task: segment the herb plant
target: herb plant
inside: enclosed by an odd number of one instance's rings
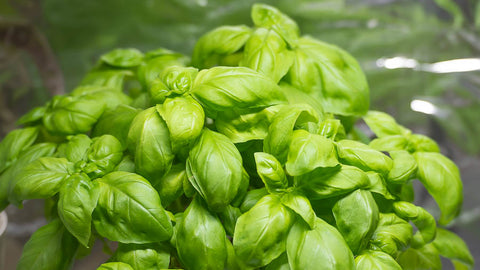
[[[55,97],[43,107],[35,108],[18,121],[24,127],[11,132],[0,144],[0,209],[12,204],[20,207],[25,199],[45,199],[48,223],[33,234],[25,247],[17,269],[70,269],[76,258],[87,255],[95,241],[116,242],[118,246],[109,261],[101,265],[98,269],[306,269],[441,269],[440,256],[451,259],[457,269],[473,269],[474,260],[462,239],[445,228],[459,213],[462,203],[462,185],[458,169],[453,162],[441,154],[438,145],[428,137],[413,133],[385,113],[369,110],[369,87],[361,68],[353,57],[338,47],[300,34],[297,23],[273,7],[257,4],[252,7],[253,26],[222,26],[204,35],[195,46],[192,58],[164,49],[143,53],[134,49],[117,49],[102,56],[96,66],[69,95]],[[441,213],[435,216],[414,203],[414,191],[411,183],[419,179],[438,204]],[[377,137],[370,141],[354,124],[361,118]]]

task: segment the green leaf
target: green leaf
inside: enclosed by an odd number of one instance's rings
[[[408,150],[409,144],[409,142],[405,136],[401,135],[387,135],[387,136],[374,139],[369,144],[370,147],[379,151],[390,151],[388,152],[395,151]]]
[[[158,191],[163,207],[167,207],[168,206],[183,194],[183,182],[186,181],[186,173],[184,164],[176,164],[171,167],[169,172],[159,181],[153,187]]]
[[[283,105],[278,105],[265,108],[263,108],[240,110],[234,108],[231,110],[226,111],[218,115],[215,122],[215,126],[219,132],[227,136],[234,143],[240,143],[255,140],[262,140],[267,136],[270,124],[275,115]]]
[[[128,264],[121,262],[108,262],[110,263],[105,263],[101,265],[96,269],[98,270],[135,270]]]
[[[104,104],[106,109],[111,110],[115,109],[118,106],[124,104],[128,105],[132,101],[130,97],[123,93],[123,89],[113,88],[109,87],[89,86],[79,86],[72,91],[70,95],[79,99],[92,99],[96,101],[98,105],[102,102]]]
[[[248,211],[262,198],[267,195],[269,195],[269,193],[266,188],[260,188],[258,189],[253,189],[248,191],[242,203],[241,202],[240,210],[244,213]]]
[[[165,121],[168,127],[170,135],[170,139],[172,146],[172,151],[175,153],[183,152],[187,153],[193,142],[201,133],[204,125],[205,115],[202,106],[190,96],[182,97],[167,98],[163,104],[156,106],[156,109]]]
[[[406,221],[400,218],[396,215],[392,213],[388,213],[386,214],[380,213],[378,225],[370,241],[370,249],[375,250],[382,251],[388,254],[394,258],[396,258],[399,252],[405,250],[409,243],[412,237],[412,226]]]
[[[197,42],[194,48],[192,59],[192,65],[198,68],[204,69],[205,68],[210,68],[219,64],[220,58],[233,54],[241,49],[247,41],[252,31],[249,27],[242,25],[238,26],[221,26],[203,35]]]
[[[210,110],[217,111],[223,111],[231,109],[232,107],[239,108],[256,108],[285,103],[286,101],[285,97],[279,90],[275,82],[262,74],[250,69],[243,67],[214,67],[210,69],[200,71],[195,79],[191,93],[203,106]]]
[[[66,179],[66,182],[60,191],[58,206],[58,214],[63,223],[70,233],[77,238],[80,243],[85,247],[89,247],[89,243],[91,235],[91,231],[92,215],[93,211],[96,206],[99,195],[99,190],[89,178],[84,174],[75,174]]]
[[[35,107],[25,114],[18,119],[16,123],[18,125],[34,125],[40,121],[45,113],[46,109],[45,107]]]
[[[282,166],[279,162],[274,156],[267,153],[259,152],[254,154],[257,170],[258,174],[264,183],[269,193],[278,193],[285,192],[288,186],[288,181],[285,173]]]
[[[92,144],[87,154],[87,166],[82,170],[86,173],[92,178],[100,177],[108,173],[113,171],[115,167],[119,164],[122,159],[123,155],[123,147],[121,143],[113,136],[108,134],[97,137],[92,140]]]
[[[214,270],[216,269],[223,270],[227,256],[227,249],[225,241],[226,237],[225,231],[220,221],[216,215],[209,212],[201,198],[196,197],[185,211],[183,219],[179,225],[176,235],[176,247],[180,260],[186,269],[210,269]]]
[[[333,45],[322,42],[309,37],[302,37],[299,41],[299,46],[295,50],[295,60],[286,77],[286,81],[305,92],[309,93],[311,96],[321,102],[323,109],[327,112],[349,116],[354,115],[363,115],[368,112],[369,104],[369,88],[365,76],[358,63],[352,56],[345,51]]]
[[[37,270],[64,270],[71,269],[79,245],[77,241],[66,229],[60,220],[56,219],[37,230],[25,245],[16,269],[21,270],[31,270],[33,265]]]
[[[334,168],[319,168],[309,173],[295,177],[294,180],[295,184],[309,199],[313,200],[329,198],[348,193],[356,189],[369,187],[370,182],[366,173],[355,167],[346,165],[342,165]]]
[[[107,134],[113,135],[115,137],[120,141],[125,149],[127,146],[127,140],[128,132],[130,125],[137,114],[138,114],[139,110],[135,108],[125,105],[119,105],[116,109],[112,110],[107,110],[99,119],[92,131],[92,137],[96,137]]]
[[[321,167],[323,168],[328,167],[333,167],[339,164],[334,142],[320,135],[310,133],[302,129],[293,131],[289,148],[287,161],[285,165],[287,173],[292,176],[298,176],[310,172],[315,169]]]
[[[218,213],[220,219],[227,234],[231,236],[235,235],[234,234],[235,226],[238,219],[242,214],[242,213],[239,208],[230,205],[226,207],[224,211]]]
[[[114,67],[125,68],[131,68],[140,65],[143,59],[143,54],[136,49],[130,49],[116,49],[109,52],[101,56],[100,59],[105,63]]]
[[[274,81],[278,83],[283,76],[287,73],[293,63],[293,59],[294,55],[292,51],[288,50],[286,42],[274,31],[263,28],[259,28],[255,30],[246,43],[244,51],[244,55],[242,61],[240,62],[241,66],[248,67],[261,73],[272,79]]]
[[[403,219],[411,221],[417,227],[418,231],[414,234],[411,245],[412,247],[417,248],[422,246],[431,242],[435,239],[436,231],[436,222],[434,218],[431,214],[421,207],[416,206],[411,203],[403,201],[398,201],[393,203],[393,208],[396,214]]]
[[[300,33],[299,29],[295,21],[294,22],[291,18],[284,14],[274,7],[268,5],[262,4],[254,4],[252,7],[251,16],[255,26],[270,29],[272,29],[286,41],[291,47],[295,47],[298,41]]]
[[[375,193],[380,194],[386,199],[391,200],[395,199],[395,198],[389,191],[387,187],[386,181],[385,181],[383,176],[378,173],[371,171],[370,172],[366,172],[367,175],[370,183],[367,189],[368,190]]]
[[[291,270],[286,253],[283,253],[283,254],[274,260],[266,266],[265,270]]]
[[[15,201],[14,196],[13,190],[16,184],[19,179],[18,175],[22,173],[26,166],[35,160],[41,157],[45,157],[53,155],[56,149],[56,145],[52,143],[39,143],[41,144],[36,144],[30,147],[21,153],[17,158],[13,164],[0,175],[0,211],[5,209],[9,202]]]
[[[294,192],[288,192],[281,197],[281,203],[288,208],[294,212],[308,224],[312,228],[314,227],[315,221],[316,216],[309,201],[306,197],[301,194]]]
[[[205,128],[191,150],[187,162],[187,168],[190,168],[191,175],[188,175],[188,179],[197,191],[205,200],[210,209],[216,212],[223,210],[235,197],[242,181],[242,158],[239,152],[233,143],[225,136],[221,134]]]
[[[286,162],[289,151],[290,143],[291,143],[294,129],[304,126],[309,122],[318,123],[319,117],[315,109],[308,105],[304,104],[297,104],[293,105],[283,106],[273,119],[268,130],[268,134],[265,138],[263,148],[264,152],[272,154],[283,164]]]
[[[355,264],[353,255],[342,236],[335,228],[319,218],[316,218],[313,229],[311,229],[302,221],[297,221],[291,229],[288,235],[286,249],[289,263],[292,270],[311,269],[317,269],[320,267],[326,269],[355,269]]]
[[[429,152],[415,152],[414,156],[418,166],[417,177],[436,201],[441,211],[439,223],[443,225],[447,224],[455,218],[460,212],[463,200],[463,188],[458,168],[451,160],[439,153]]]
[[[187,67],[171,66],[164,69],[160,75],[162,81],[168,89],[170,91],[175,94],[179,94],[180,95],[188,92],[191,90],[194,79],[198,73],[198,69],[191,67]]]
[[[428,137],[420,134],[412,134],[409,138],[410,144],[410,148],[414,149],[410,151],[412,152],[435,152],[439,153],[440,149],[438,145],[435,141]]]
[[[154,106],[139,113],[132,122],[128,134],[127,144],[130,152],[134,157],[136,172],[143,176],[153,184],[164,176],[171,167],[174,157],[171,147],[170,136],[168,128],[165,122],[155,109]]]
[[[362,118],[377,137],[382,138],[387,136],[400,135],[406,135],[411,134],[411,131],[402,126],[398,124],[394,118],[386,113],[378,111],[370,111]]]
[[[397,261],[402,268],[402,269],[407,270],[427,269],[434,270],[438,270],[442,269],[442,264],[438,252],[432,244],[427,244],[429,245],[425,245],[418,249],[410,248],[405,251],[406,252],[401,253],[397,259]]]
[[[73,164],[62,158],[42,157],[34,161],[24,168],[22,172],[18,175],[18,179],[13,189],[13,196],[14,200],[13,203],[20,204],[22,200],[33,199],[43,199],[52,197],[59,192],[65,180],[73,171]]]
[[[319,134],[329,139],[334,140],[337,138],[340,139],[346,137],[344,128],[339,119],[325,119],[321,124],[320,122],[319,130]]]
[[[161,204],[158,194],[148,181],[136,174],[118,171],[106,175],[102,178],[95,180],[98,184],[99,192],[100,193],[97,206],[93,213],[93,221],[96,231],[101,235],[112,241],[117,241],[123,243],[135,243],[139,244],[157,242],[170,239],[172,232],[172,226],[170,220]]]
[[[30,147],[35,141],[38,135],[38,128],[34,127],[19,129],[10,132],[0,143],[0,174],[12,164],[16,159],[20,153]]]
[[[417,169],[417,163],[414,157],[408,152],[404,150],[399,150],[395,151],[389,151],[390,156],[393,160],[393,165],[386,179],[388,183],[398,184],[402,184],[411,179],[416,175]]]
[[[365,171],[374,171],[386,176],[389,172],[392,167],[392,159],[386,155],[381,152],[374,149],[362,143],[356,141],[350,140],[342,140],[336,143],[339,160],[342,163],[355,166]]]
[[[337,228],[354,254],[359,254],[362,250],[366,248],[377,226],[379,218],[379,209],[371,193],[365,190],[356,190],[338,201],[337,202],[332,209],[332,211],[336,221]]]
[[[126,78],[133,77],[134,73],[130,70],[112,69],[114,70],[108,69],[107,70],[100,68],[91,70],[80,82],[80,86],[102,86],[117,89],[122,92]]]
[[[92,143],[92,141],[87,135],[83,134],[79,134],[77,135],[67,136],[68,142],[60,145],[56,156],[65,158],[72,163],[76,163],[80,161],[85,161],[87,158],[87,153]]]
[[[450,259],[454,264],[458,264],[462,266],[466,269],[474,269],[474,259],[471,254],[466,244],[459,236],[452,232],[445,229],[439,228],[437,226],[436,236],[433,242],[432,241],[433,245],[441,256]],[[462,267],[458,269],[463,269]]]
[[[379,251],[365,250],[360,255],[355,258],[356,268],[358,270],[402,270],[399,264],[389,255],[383,252]]]
[[[155,94],[152,90],[152,83],[156,80],[158,80],[159,76],[167,67],[174,66],[185,66],[189,59],[184,55],[163,49],[158,49],[152,52],[148,52],[146,55],[146,61],[139,66],[137,73],[137,77],[143,87],[148,90],[152,97],[153,101],[160,101],[155,99]]]
[[[165,269],[169,267],[170,261],[170,254],[166,247],[156,243],[152,244],[127,244],[119,243],[118,247],[114,255],[116,260],[116,261],[125,263],[131,266],[133,270],[152,270]]]
[[[267,195],[258,201],[253,208],[246,212],[238,218],[233,239],[233,245],[238,258],[248,266],[257,268],[266,265],[279,256],[285,251],[285,244],[288,232],[291,226],[293,219],[292,215],[289,210],[280,203],[280,198],[273,195]]]

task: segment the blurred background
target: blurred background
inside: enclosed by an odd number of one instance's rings
[[[464,185],[464,201],[463,212],[450,228],[461,236],[467,243],[478,264],[480,259],[480,156],[480,0],[277,0],[263,1],[263,3],[274,5],[297,21],[302,33],[338,45],[351,53],[361,64],[367,76],[371,91],[371,109],[386,111],[392,115],[402,124],[417,132],[433,137],[442,146],[442,152],[457,163],[461,171]],[[203,34],[220,25],[251,25],[250,10],[253,0],[232,1],[226,0],[108,0],[96,1],[74,0],[0,0],[0,138],[12,130],[18,118],[34,106],[42,105],[53,95],[71,91],[102,54],[116,47],[134,47],[144,51],[163,47],[190,55],[197,39]],[[14,269],[24,243],[35,230],[44,224],[42,201],[29,201],[21,211],[12,207],[7,208],[9,223],[3,243],[7,245],[5,270]],[[101,247],[95,247],[96,257],[80,260],[74,269],[95,269],[104,258]],[[419,186],[415,202],[434,213],[438,211],[434,202]],[[445,270],[452,267],[446,262]]]

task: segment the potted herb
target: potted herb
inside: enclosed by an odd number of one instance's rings
[[[441,269],[440,256],[451,259],[456,266],[472,270],[474,261],[462,239],[444,228],[459,214],[463,199],[461,178],[455,164],[440,153],[437,143],[425,136],[413,133],[385,113],[369,110],[369,89],[366,79],[354,57],[338,47],[301,34],[294,21],[273,7],[257,4],[252,7],[253,26],[222,26],[204,35],[196,44],[192,58],[164,49],[143,53],[134,49],[117,49],[102,56],[96,66],[69,95],[55,97],[43,107],[36,108],[18,120],[22,128],[12,131],[0,144],[0,204],[2,210],[11,203],[20,207],[25,199],[45,199],[48,223],[33,234],[25,247],[17,269],[70,269],[76,257],[86,255],[96,240],[119,244],[109,261],[101,265],[98,269],[366,269]],[[438,204],[441,214],[437,217],[413,203],[414,194],[412,182],[417,180],[422,183]],[[376,136],[372,141],[367,138],[354,126],[361,118]]]

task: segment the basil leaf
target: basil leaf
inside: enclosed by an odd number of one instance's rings
[[[136,174],[118,171],[110,173],[94,181],[98,182],[99,194],[98,204],[93,213],[93,223],[97,232],[102,236],[107,238],[112,241],[116,241],[124,243],[135,243],[139,244],[157,242],[167,240],[172,236],[172,226],[170,220],[161,204],[158,194],[148,181]]]
[[[120,105],[113,110],[107,110],[99,119],[92,131],[92,137],[96,137],[107,134],[113,135],[117,139],[121,142],[125,149],[127,146],[127,142],[128,132],[130,125],[137,114],[138,114],[139,110],[135,108],[125,105]]]
[[[261,152],[254,153],[257,171],[269,193],[278,193],[285,192],[288,186],[288,181],[285,173],[282,166],[276,158],[270,154]]]
[[[242,159],[240,153],[232,142],[225,136],[221,134],[205,128],[191,150],[187,162],[187,168],[190,168],[192,176],[189,176],[189,181],[206,202],[210,209],[216,212],[222,211],[235,197],[242,181]]]
[[[393,165],[386,179],[388,183],[397,184],[402,184],[414,177],[417,171],[417,163],[414,157],[408,152],[404,150],[399,150],[395,151],[388,152],[393,160]]]
[[[140,65],[143,59],[143,54],[139,51],[135,49],[115,49],[101,56],[100,59],[105,63],[114,67],[125,68],[129,68],[134,67]]]
[[[63,225],[60,220],[56,219],[37,230],[31,237],[25,245],[16,269],[21,270],[28,270],[33,268],[40,270],[50,270],[54,269],[63,270],[71,269],[79,245],[77,241],[66,229]]]
[[[271,106],[266,108],[262,108],[242,110],[238,110],[234,108],[232,110],[226,111],[218,115],[215,122],[215,126],[219,132],[225,135],[234,143],[240,143],[255,140],[262,140],[267,136],[270,124],[274,116],[280,109],[281,105],[276,106]]]
[[[65,183],[61,189],[57,209],[58,207],[58,214],[63,223],[70,233],[78,239],[78,240],[83,246],[88,247],[91,234],[92,213],[97,204],[99,193],[98,189],[85,174],[75,174],[66,179]]]
[[[225,230],[228,235],[233,236],[234,234],[235,226],[238,219],[242,214],[242,213],[239,208],[230,205],[225,208],[225,210],[219,213],[218,214],[221,221]]]
[[[285,251],[285,244],[288,232],[291,226],[293,218],[289,210],[280,203],[280,198],[273,195],[267,195],[258,201],[253,208],[243,214],[238,218],[233,239],[233,246],[238,257],[248,266],[257,268],[266,265],[279,256]]]
[[[194,79],[198,73],[198,69],[191,67],[187,67],[171,66],[164,69],[160,75],[160,78],[170,92],[180,95],[186,93],[191,90]]]
[[[73,90],[70,95],[79,99],[91,99],[95,100],[98,104],[103,103],[106,109],[113,110],[118,106],[122,104],[128,104],[132,102],[131,98],[122,92],[122,89],[118,89],[106,87],[92,86],[80,86]]]
[[[274,81],[260,73],[244,67],[214,67],[210,69],[200,71],[195,79],[191,93],[203,106],[210,110],[217,111],[226,111],[233,107],[238,108],[256,108],[285,103],[285,98]]]
[[[179,225],[176,235],[176,247],[180,260],[186,269],[219,269],[223,270],[227,256],[227,249],[225,241],[226,235],[223,227],[220,221],[216,215],[209,212],[206,207],[201,198],[196,197],[185,211],[183,219]]]
[[[304,196],[300,194],[293,192],[288,192],[281,197],[281,203],[288,208],[294,212],[300,217],[312,228],[314,227],[315,221],[316,216],[313,210],[309,200]]]
[[[129,70],[114,69],[114,70],[98,68],[91,71],[81,80],[80,86],[101,86],[108,87],[122,91],[126,77],[133,77],[134,73]]]
[[[294,177],[295,186],[296,186],[311,200],[323,199],[337,196],[348,193],[359,188],[365,188],[369,186],[369,179],[366,173],[355,167],[346,165],[342,165],[335,168],[319,168],[309,173]]]
[[[136,172],[148,179],[154,185],[171,167],[174,157],[171,147],[170,136],[168,128],[165,122],[158,113],[154,106],[139,113],[132,122],[128,134],[127,143],[129,151],[134,157]]]
[[[283,254],[274,260],[265,267],[265,270],[291,270],[286,253],[283,253]]]
[[[410,147],[413,148],[413,152],[435,152],[439,153],[440,149],[436,142],[428,137],[420,134],[413,134],[409,137],[410,143]]]
[[[417,227],[418,231],[414,234],[411,245],[412,247],[417,248],[422,246],[431,242],[435,239],[436,231],[436,223],[434,217],[424,209],[413,204],[408,202],[402,201],[398,201],[393,203],[393,208],[396,214],[400,217],[404,219],[409,220]]]
[[[379,209],[371,193],[365,190],[357,190],[337,201],[337,202],[332,209],[333,214],[335,218],[337,227],[350,248],[354,254],[359,254],[362,250],[366,248],[377,226],[379,218]]]
[[[122,171],[134,173],[135,171],[135,164],[131,156],[127,155],[124,155],[124,156],[120,162],[116,167],[114,170],[115,171]]]
[[[366,172],[367,175],[370,183],[367,189],[368,190],[375,193],[380,194],[386,199],[391,200],[395,199],[395,198],[389,191],[385,180],[382,175],[378,173],[370,171],[371,172]]]
[[[337,138],[340,139],[344,139],[342,138],[346,137],[345,130],[343,126],[340,121],[341,120],[335,119],[325,119],[321,124],[320,122],[319,130],[319,134],[329,139],[334,140]]]
[[[405,136],[401,135],[391,135],[383,137],[377,138],[373,140],[369,143],[369,146],[379,151],[387,151],[392,152],[390,151],[408,150],[409,146],[409,142]]]
[[[272,154],[283,164],[286,162],[289,151],[289,149],[295,127],[300,127],[305,125],[306,123],[311,122],[317,123],[319,121],[319,117],[316,111],[311,106],[304,104],[299,104],[297,105],[289,105],[282,108],[273,119],[268,130],[268,134],[265,138],[263,146],[264,152]]]
[[[60,146],[57,152],[57,156],[65,158],[72,163],[76,163],[80,161],[85,161],[87,158],[87,153],[92,143],[92,141],[87,135],[83,134],[79,134],[77,135],[67,136],[68,142],[61,145]]]
[[[46,109],[45,107],[35,107],[25,114],[18,119],[16,123],[18,125],[23,125],[32,126],[40,122],[45,113]]]
[[[21,153],[17,158],[0,176],[0,211],[2,211],[8,206],[9,202],[15,201],[15,198],[13,190],[16,184],[20,177],[18,177],[28,164],[41,157],[52,156],[56,149],[56,145],[52,143],[39,143],[41,144],[36,144],[30,147]]]
[[[439,153],[429,152],[415,152],[414,156],[418,166],[417,177],[436,201],[441,211],[441,214],[439,222],[442,225],[448,224],[452,220],[459,214],[463,200],[463,196],[462,193],[463,189],[459,171],[456,165],[451,160]]]
[[[163,207],[167,207],[177,199],[183,194],[183,182],[186,181],[186,173],[184,164],[176,164],[171,167],[169,172],[159,181],[153,186],[158,192],[161,199],[162,205]]]
[[[221,26],[203,35],[197,42],[194,48],[192,59],[192,65],[200,69],[209,68],[218,65],[221,57],[225,57],[239,51],[246,43],[252,31],[249,27],[242,25],[238,26]]]
[[[397,135],[407,135],[411,134],[411,131],[402,126],[398,124],[394,118],[386,113],[378,111],[369,111],[363,118],[363,119],[376,136],[380,138]]]
[[[291,47],[295,46],[298,40],[300,33],[299,29],[295,21],[275,8],[271,6],[263,4],[253,4],[252,9],[251,16],[255,26],[260,27],[272,29],[286,41]]]
[[[285,165],[287,171],[289,175],[296,176],[310,172],[315,169],[321,167],[333,167],[339,164],[337,157],[334,142],[320,135],[310,133],[304,130],[295,130],[292,135],[291,143],[289,148],[287,161]]]
[[[130,265],[133,270],[150,270],[165,269],[169,268],[170,260],[170,254],[166,248],[160,244],[127,244],[119,243],[118,247],[114,255],[116,260]]]
[[[106,105],[95,98],[90,96],[83,97],[61,96],[55,96],[49,104],[43,118],[43,123],[48,131],[54,134],[65,135],[83,133],[89,131],[99,118],[105,109]]]
[[[338,156],[341,162],[349,165],[353,165],[365,171],[374,171],[386,176],[389,172],[392,167],[393,163],[391,158],[381,152],[374,149],[362,143],[356,141],[350,140],[342,140],[336,143]]]
[[[286,77],[286,81],[298,88],[308,93],[314,98],[320,101],[325,112],[349,116],[354,115],[363,115],[368,112],[369,102],[369,88],[365,77],[357,61],[349,54],[345,51],[333,45],[322,42],[309,37],[300,37],[298,48],[295,49],[295,60]]]
[[[283,81],[282,80],[279,84],[281,92],[286,96],[289,105],[307,105],[311,107],[319,117],[319,119],[324,119],[324,113],[323,106],[319,100],[312,98],[309,94],[304,92],[293,86]]]
[[[105,263],[101,265],[96,269],[98,270],[135,270],[128,264],[121,262],[108,262],[110,263]]]
[[[240,207],[240,206],[243,202],[247,194],[250,184],[250,177],[245,168],[242,168],[242,178],[237,194],[233,200],[232,199],[231,205],[235,207]]]
[[[35,141],[38,135],[38,128],[32,127],[28,128],[18,129],[10,132],[0,143],[0,174],[11,165],[16,159],[21,152],[25,150],[32,145]]]
[[[438,270],[442,269],[442,264],[438,252],[432,244],[427,244],[429,245],[425,245],[418,249],[410,248],[405,251],[406,252],[401,253],[397,259],[397,261],[401,267],[405,270],[427,269],[434,270]]]
[[[43,157],[34,161],[24,168],[18,176],[18,179],[13,189],[13,194],[12,203],[19,204],[24,200],[31,199],[42,199],[51,197],[58,193],[65,180],[73,171],[73,164],[63,158]]]
[[[240,207],[241,212],[244,213],[248,211],[262,198],[267,195],[269,195],[269,193],[266,188],[261,188],[257,189],[253,189],[248,191]]]
[[[159,100],[155,99],[155,94],[152,90],[152,83],[159,79],[159,75],[168,67],[173,66],[185,66],[189,61],[188,57],[181,54],[172,52],[164,49],[159,49],[152,52],[147,52],[144,63],[140,64],[137,71],[137,77],[144,89],[147,89],[152,98],[154,102]]]
[[[294,55],[292,51],[288,50],[286,42],[274,31],[263,28],[259,28],[255,30],[246,43],[244,51],[244,56],[240,64],[242,66],[248,67],[261,73],[267,76],[278,83],[283,76],[287,73],[293,63],[293,59]]]
[[[474,269],[474,259],[471,254],[466,244],[459,236],[452,232],[445,229],[439,228],[437,226],[436,237],[432,243],[433,245],[441,256],[450,259],[454,264],[458,264],[467,269]]]
[[[116,138],[111,135],[102,135],[101,137],[97,137],[92,140],[92,144],[87,154],[87,159],[88,165],[84,168],[84,172],[88,174],[91,178],[95,178],[100,177],[114,170],[118,163],[119,164],[122,159],[123,155],[123,146]]]
[[[394,258],[396,258],[399,252],[406,249],[412,237],[412,228],[410,224],[406,221],[400,218],[396,215],[392,213],[383,214],[380,212],[378,225],[370,241],[370,249],[375,250],[382,251],[388,254]]]
[[[365,250],[360,255],[355,258],[356,268],[358,270],[402,270],[399,264],[389,255],[383,252],[379,251]]]
[[[182,151],[187,152],[193,142],[201,133],[204,125],[205,115],[202,106],[190,96],[185,97],[167,98],[163,104],[156,106],[156,109],[165,121],[168,127],[170,134],[170,139],[172,146],[172,150],[174,153],[178,153]]]
[[[316,218],[313,229],[311,229],[302,221],[297,221],[290,230],[287,240],[286,249],[289,263],[292,270],[301,269],[316,269],[320,266],[326,269],[355,269],[355,264],[353,255],[339,232],[335,228],[319,218]]]

